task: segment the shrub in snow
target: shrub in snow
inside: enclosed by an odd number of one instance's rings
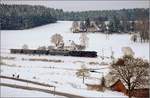
[[[28,45],[26,44],[25,43],[22,47],[22,49],[28,49]]]
[[[46,50],[46,47],[44,46],[40,46],[36,49],[41,50]]]
[[[52,46],[48,46],[47,49],[50,50],[54,49],[56,47]]]

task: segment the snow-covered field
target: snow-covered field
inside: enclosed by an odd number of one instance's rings
[[[71,33],[70,28],[72,24],[72,22],[70,21],[58,21],[57,23],[51,24],[46,25],[38,27],[32,29],[24,30],[5,30],[1,31],[1,50],[4,51],[11,48],[21,48],[23,44],[27,44],[29,47],[30,48],[38,48],[38,46],[47,46],[52,45],[50,41],[51,36],[56,33],[58,33],[62,35],[66,44],[70,41],[68,40],[73,40],[77,43],[81,43],[80,42],[79,38],[81,34],[75,34]],[[130,40],[130,36],[129,34],[125,34],[117,35],[119,34],[114,34],[107,36],[104,34],[94,34],[90,33],[87,35],[89,38],[89,47],[85,50],[92,50],[97,51],[101,56],[101,52],[102,48],[104,49],[104,53],[106,56],[110,56],[111,52],[111,47],[114,52],[115,52],[113,56],[118,57],[122,55],[121,48],[124,47],[128,46],[132,48],[135,53],[135,56],[141,57],[147,59],[149,59],[149,44],[147,43],[135,43]]]
[[[51,24],[31,29],[25,30],[7,30],[1,31],[1,50],[2,62],[5,64],[2,64],[1,69],[0,71],[2,75],[11,76],[12,76],[12,74],[18,75],[19,73],[20,77],[20,78],[27,79],[56,86],[56,90],[62,92],[64,92],[87,97],[123,97],[127,97],[121,93],[107,90],[104,92],[87,90],[87,89],[86,85],[82,83],[82,78],[77,77],[76,74],[77,70],[81,68],[82,65],[85,65],[87,68],[92,69],[99,69],[98,71],[103,73],[105,76],[109,71],[109,64],[111,63],[111,59],[110,58],[106,58],[103,60],[99,57],[102,56],[102,47],[104,50],[104,56],[110,57],[111,53],[111,48],[114,52],[114,54],[115,58],[120,57],[123,55],[121,51],[121,47],[125,47],[127,46],[131,47],[137,57],[141,57],[148,60],[149,58],[149,47],[148,43],[140,44],[142,43],[133,43],[130,39],[130,35],[126,34],[120,34],[122,35],[115,34],[107,36],[104,34],[88,34],[89,40],[89,44],[87,49],[85,50],[90,50],[97,51],[99,56],[98,58],[86,58],[72,57],[54,56],[22,55],[14,54],[10,54],[9,51],[10,48],[21,48],[22,44],[26,44],[31,48],[36,48],[39,46],[46,46],[51,45],[50,38],[53,34],[58,33],[60,33],[64,38],[64,40],[67,44],[69,40],[73,40],[77,43],[81,43],[80,42],[79,38],[81,34],[74,34],[70,32],[70,28],[72,23],[71,21],[58,21],[58,23]],[[89,72],[90,76],[89,77],[85,79],[85,83],[90,84],[99,84],[102,76],[102,74],[98,73],[93,73]],[[31,59],[45,59],[49,60],[48,62],[38,61],[31,61]],[[2,94],[8,88],[4,87],[2,89]],[[9,59],[6,57],[14,57],[14,59]],[[41,96],[47,96],[47,94],[43,95],[42,93]],[[102,62],[104,62],[107,64],[102,64]],[[24,92],[23,89],[22,92]]]

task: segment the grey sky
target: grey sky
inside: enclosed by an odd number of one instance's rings
[[[17,0],[13,1],[14,0],[2,0],[2,3],[13,4],[21,4],[38,5],[43,5],[47,7],[62,9],[65,11],[78,11],[95,10],[105,10],[103,9],[107,10],[114,9],[131,8],[148,8],[150,3],[149,0],[131,0],[133,1],[127,0],[122,1],[116,0],[117,1],[110,0],[102,1],[104,0],[96,1],[91,1],[93,0],[89,1],[90,0],[86,1],[68,1],[70,0],[64,1],[60,1],[62,0],[57,1],[53,1],[47,0],[43,1],[37,0],[39,1],[32,0],[34,1],[29,0],[25,1],[21,0],[22,1]]]

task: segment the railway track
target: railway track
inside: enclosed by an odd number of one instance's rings
[[[33,90],[42,92],[54,94],[55,95],[64,96],[68,98],[86,98],[78,95],[75,95],[71,94],[58,91],[56,91],[56,87],[52,85],[42,83],[29,80],[24,79],[20,79],[6,76],[0,76],[0,79],[9,79],[10,80],[22,82],[29,83],[36,85],[37,85],[36,87],[28,86],[21,85],[17,84],[5,83],[0,82],[0,86],[3,86],[15,88],[29,90]],[[54,89],[53,90],[40,88],[38,86],[49,87],[53,87]]]

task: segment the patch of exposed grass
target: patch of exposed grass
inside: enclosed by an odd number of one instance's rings
[[[73,62],[74,64],[78,63],[82,63],[83,65],[84,61],[75,61]]]
[[[96,62],[89,62],[90,65],[100,65],[100,63]]]
[[[4,63],[0,58],[0,65],[5,65],[7,63]]]
[[[0,58],[2,59],[11,60],[15,60],[17,58],[15,57],[10,57],[6,56],[6,57],[1,56]]]
[[[41,58],[39,59],[35,58],[31,58],[31,59],[28,60],[31,61],[39,61],[48,62],[52,62],[59,63],[64,61],[60,60],[58,60],[52,59],[54,60],[50,59],[44,59],[46,58],[42,59]]]

